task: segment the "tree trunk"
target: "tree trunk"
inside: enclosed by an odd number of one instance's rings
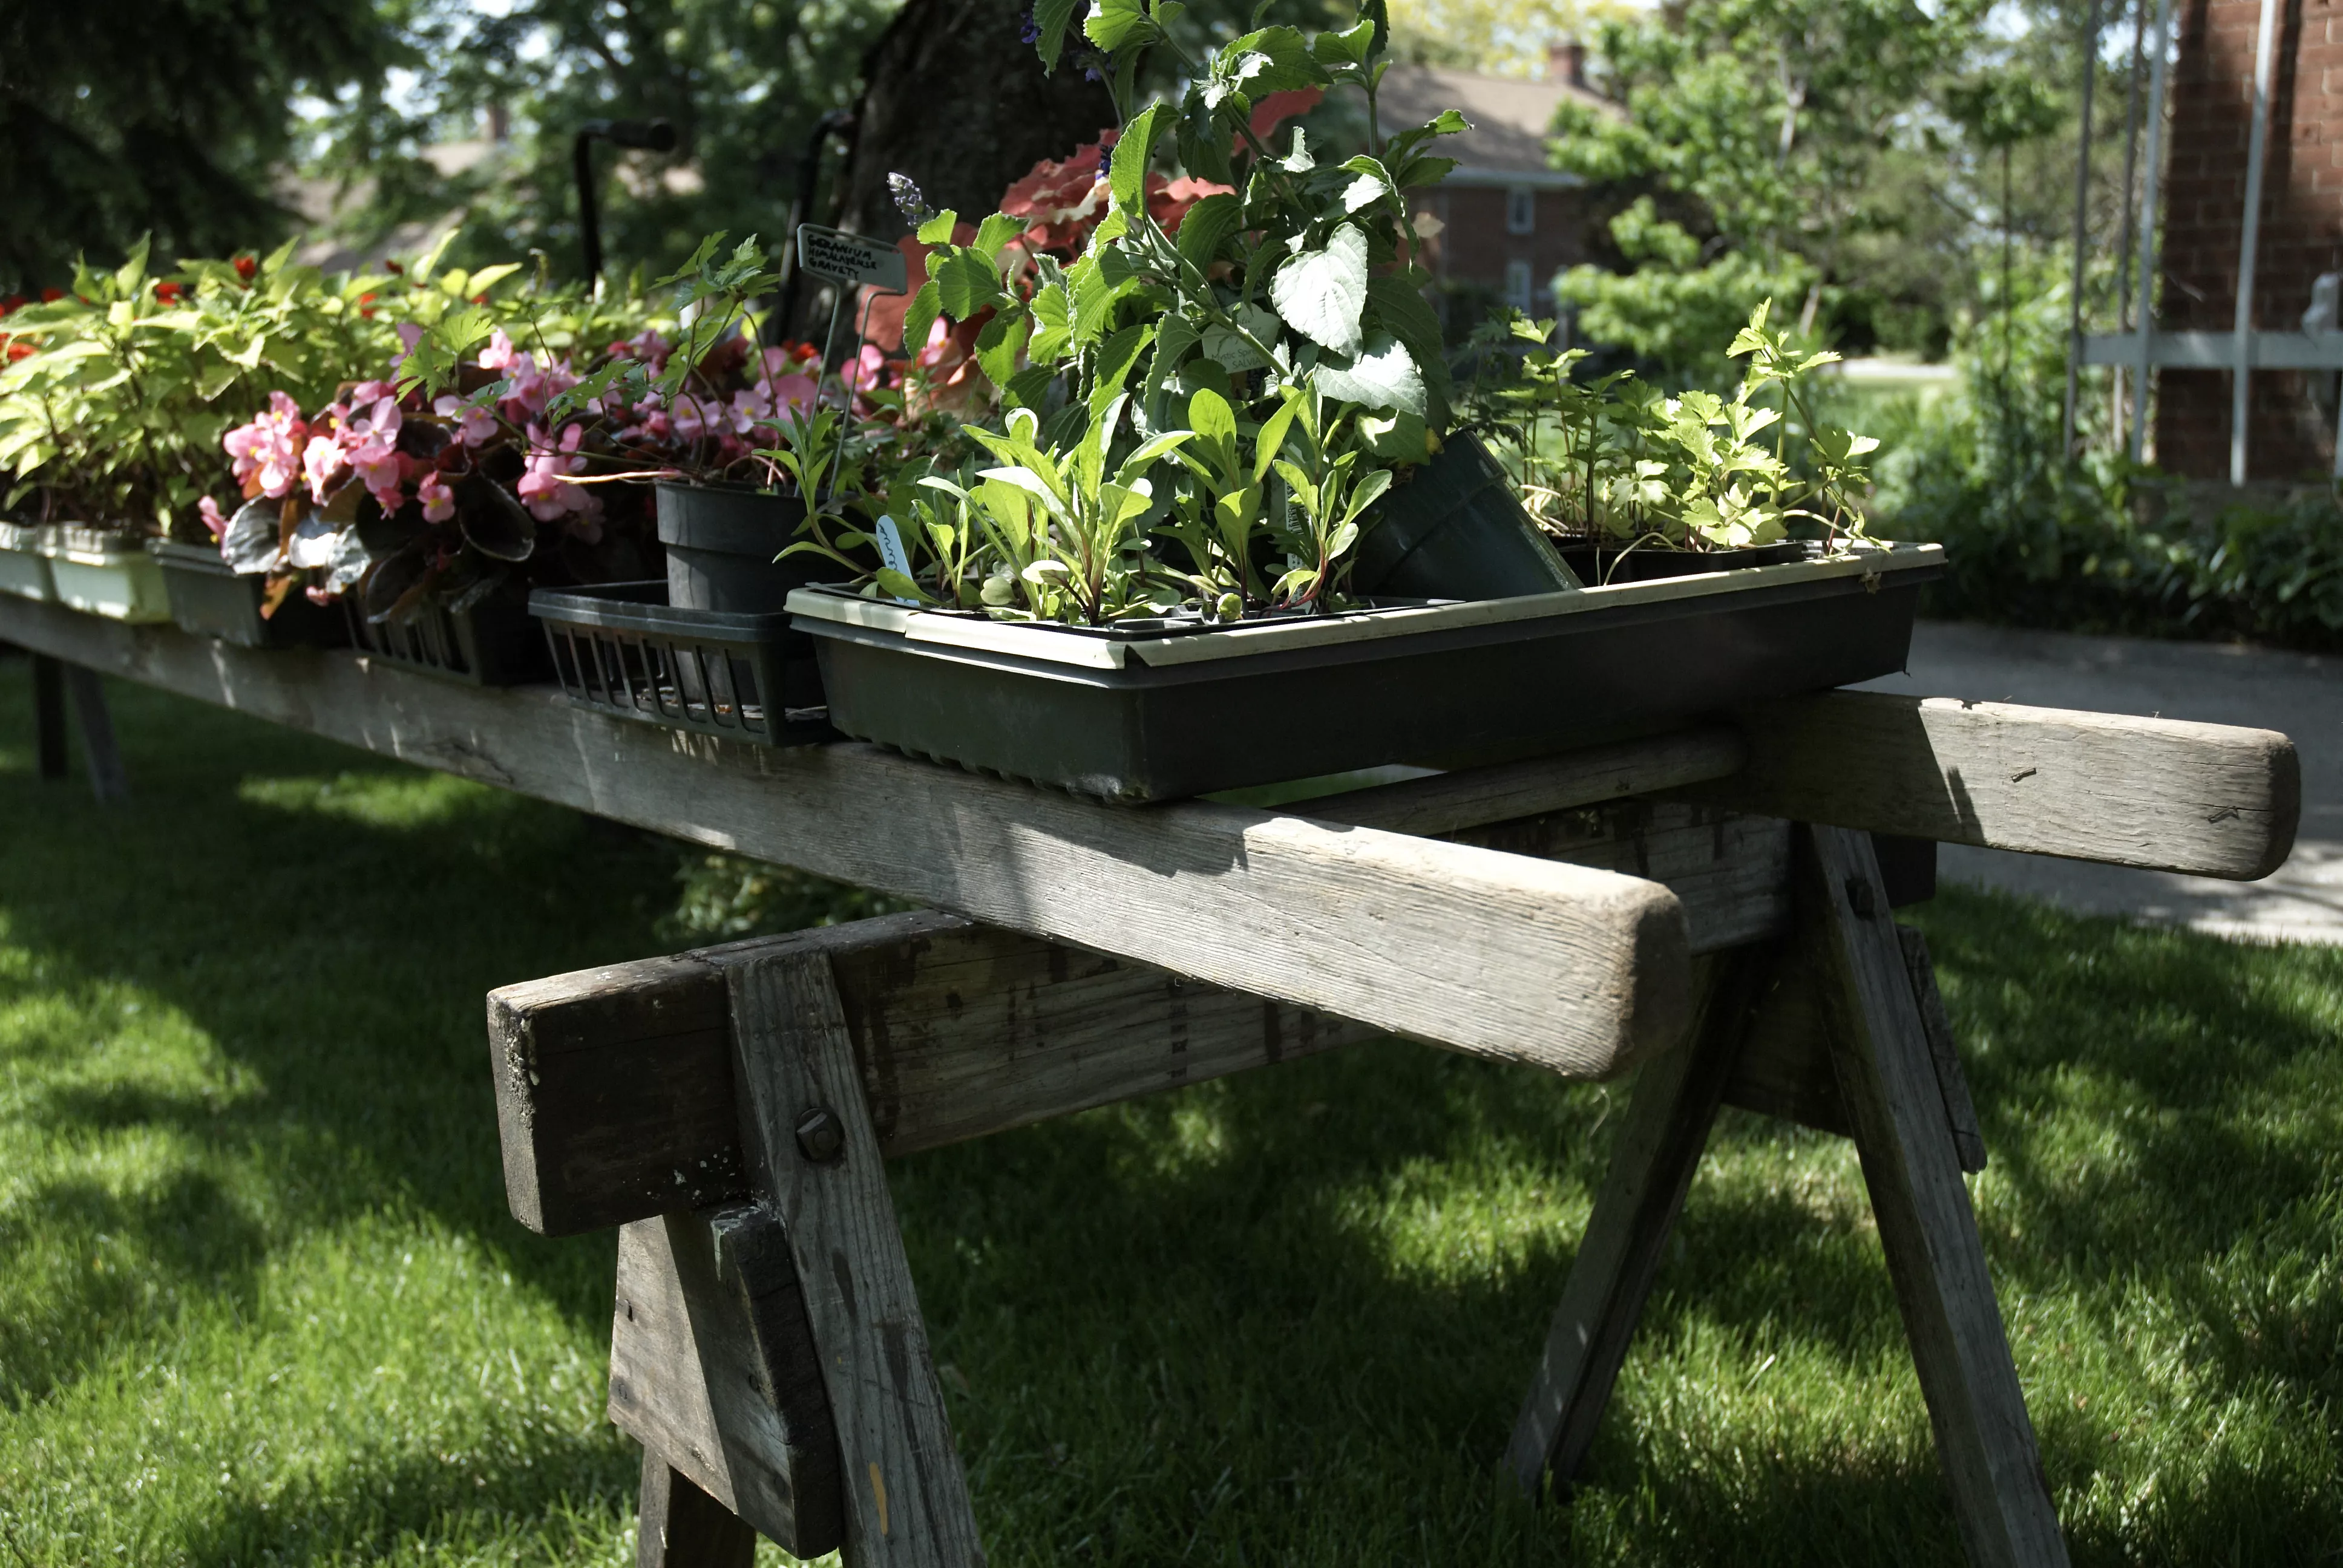
[[[1033,46],[1022,40],[1019,0],[908,0],[865,61],[856,146],[847,174],[840,226],[890,240],[907,231],[886,186],[890,172],[910,176],[934,207],[953,209],[971,222],[991,213],[1006,187],[1041,159],[1061,157],[1116,122],[1110,92],[1068,63],[1045,75]]]

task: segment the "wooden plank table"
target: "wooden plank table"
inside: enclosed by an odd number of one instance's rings
[[[1314,799],[1287,815],[1195,801],[1134,810],[955,772],[852,744],[778,752],[682,735],[569,708],[548,690],[462,688],[347,653],[260,653],[0,599],[0,640],[448,771],[924,901],[928,911],[551,978],[493,993],[488,1022],[508,1195],[517,1219],[548,1236],[621,1226],[609,1412],[646,1449],[639,1564],[746,1563],[759,1532],[805,1556],[842,1545],[855,1565],[979,1563],[980,1539],[885,1185],[886,1160],[1074,1111],[1390,1033],[1588,1079],[1643,1069],[1506,1457],[1524,1488],[1564,1493],[1587,1450],[1719,1105],[1732,1102],[1855,1139],[1968,1555],[1977,1563],[2062,1563],[2066,1558],[1962,1177],[1986,1158],[1923,943],[1894,922],[1888,833],[2241,878],[2265,875],[2291,847],[2300,787],[2291,743],[2270,732],[1956,701],[1826,692],[1674,734]]]

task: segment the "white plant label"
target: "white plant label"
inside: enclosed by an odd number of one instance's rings
[[[809,223],[798,228],[799,265],[804,271],[847,286],[870,286],[887,293],[906,293],[907,271],[903,255],[895,246]]]

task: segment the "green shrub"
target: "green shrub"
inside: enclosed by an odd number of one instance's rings
[[[2246,638],[2307,649],[2343,648],[2343,506],[2330,488],[2276,506],[2242,501],[2207,516],[2171,507],[2161,519],[2149,515],[2159,486],[2117,454],[2103,397],[2087,390],[2079,408],[2083,454],[2070,464],[2061,455],[2067,296],[2046,259],[2019,276],[2007,339],[1998,315],[1961,323],[1956,342],[1963,387],[1926,404],[1906,399],[1886,409],[1869,515],[1875,536],[1944,542],[1952,571],[1930,594],[1932,613],[2050,629],[2177,638]]]

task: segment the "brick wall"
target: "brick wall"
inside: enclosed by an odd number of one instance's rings
[[[2161,262],[2165,280],[2160,323],[2168,329],[2227,331],[2234,327],[2251,114],[2251,85],[2260,0],[2186,0],[2174,79]],[[2297,329],[2318,274],[2343,270],[2343,0],[2286,0],[2280,9],[2256,277],[2254,325],[2262,329]],[[2333,459],[2333,416],[2313,404],[2309,375],[2258,371],[2252,377],[2247,449],[2250,477],[2280,479],[2328,472]],[[2156,432],[2157,463],[2168,471],[2193,477],[2227,477],[2232,377],[2229,372],[2162,370]]]
[[[1429,210],[1439,218],[1443,228],[1424,248],[1424,263],[1437,278],[1477,284],[1501,294],[1510,261],[1527,261],[1532,275],[1532,314],[1550,314],[1554,308],[1549,285],[1554,272],[1588,260],[1584,192],[1575,189],[1535,191],[1534,229],[1526,235],[1508,232],[1506,189],[1494,187],[1443,186],[1415,199],[1416,210]]]

